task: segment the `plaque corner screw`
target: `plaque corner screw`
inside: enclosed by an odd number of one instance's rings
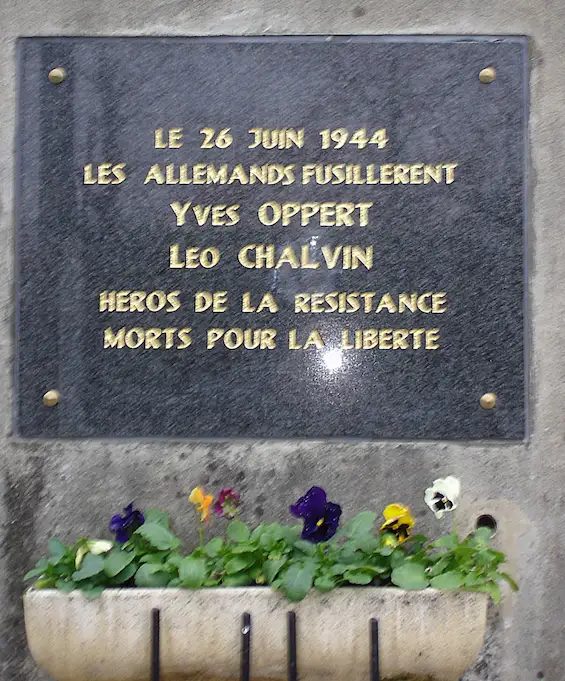
[[[48,390],[43,396],[43,402],[45,406],[49,407],[53,407],[57,405],[59,401],[60,397],[59,391],[55,390]]]
[[[64,81],[67,76],[65,69],[61,67],[56,67],[49,71],[48,78],[51,83],[57,85]]]
[[[480,399],[480,406],[484,409],[492,409],[496,406],[497,398],[496,394],[492,393],[485,393]]]
[[[486,67],[480,71],[479,75],[479,79],[481,83],[488,84],[492,83],[496,78],[496,69],[493,67]]]

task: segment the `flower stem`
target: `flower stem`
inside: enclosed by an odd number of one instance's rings
[[[455,539],[457,539],[456,522],[455,512],[453,512],[451,513],[452,521],[452,534]]]
[[[203,524],[201,521],[198,526],[198,530],[200,542],[200,548],[202,552],[204,548],[204,529]]]

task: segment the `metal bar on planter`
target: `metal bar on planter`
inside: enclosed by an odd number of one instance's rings
[[[151,610],[151,681],[160,681],[160,611],[157,607]]]
[[[380,681],[380,671],[379,648],[379,626],[377,618],[371,618],[370,623],[370,636],[371,658],[370,681]]]
[[[240,676],[240,681],[250,681],[250,662],[251,640],[251,615],[246,611],[242,616],[241,641],[241,653]]]
[[[287,613],[287,639],[288,647],[287,670],[287,677],[288,681],[297,681],[298,677],[297,670],[297,644],[296,621],[296,614],[293,610]]]

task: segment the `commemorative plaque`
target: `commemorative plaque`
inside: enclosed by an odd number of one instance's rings
[[[17,313],[14,416],[16,433],[23,437],[478,439],[522,440],[526,435],[524,309],[527,92],[527,43],[522,37],[320,37],[246,38],[23,38],[18,49]]]

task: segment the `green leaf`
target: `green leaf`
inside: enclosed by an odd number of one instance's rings
[[[220,537],[215,537],[208,542],[204,547],[204,552],[207,556],[212,557],[217,556],[220,552],[223,546],[223,539]]]
[[[351,536],[366,534],[371,532],[373,528],[377,515],[377,513],[366,511],[360,513],[345,524],[345,531],[346,535]]]
[[[79,570],[73,573],[72,577],[74,581],[82,581],[91,577],[99,574],[104,571],[105,560],[103,556],[99,555],[87,554],[84,559]]]
[[[431,546],[437,548],[444,548],[453,549],[457,547],[458,543],[457,538],[452,535],[446,535],[432,542]]]
[[[66,593],[69,593],[75,590],[77,586],[73,581],[60,579],[56,581],[56,587],[60,590]]]
[[[170,524],[169,517],[167,513],[159,509],[151,508],[144,511],[145,521],[146,523],[155,524],[163,527],[169,530]]]
[[[497,583],[490,580],[483,585],[476,586],[472,590],[484,592],[488,593],[492,598],[495,604],[499,604],[501,596],[500,589]]]
[[[48,545],[48,551],[51,557],[58,558],[65,556],[67,550],[65,545],[58,539],[53,537],[49,540]]]
[[[392,555],[394,552],[396,547],[391,545],[387,545],[385,544],[379,548],[379,554],[384,557],[388,557]],[[399,555],[403,555],[400,552],[399,553]]]
[[[475,571],[472,571],[465,576],[464,583],[465,587],[472,587],[477,585],[484,581],[484,577],[482,574]]]
[[[220,578],[216,577],[217,578],[206,578],[203,584],[203,587],[216,587],[220,585]],[[168,585],[172,587],[172,582]]]
[[[168,551],[160,551],[158,552],[150,553],[143,555],[139,558],[140,562],[143,563],[162,564],[167,557],[169,553]]]
[[[256,546],[249,542],[243,542],[245,543],[238,544],[234,546],[230,547],[231,553],[235,554],[248,553],[258,551],[259,547]]]
[[[264,574],[266,579],[269,584],[275,579],[280,570],[285,564],[288,560],[286,558],[282,558],[277,560],[268,560],[263,564],[262,571]]]
[[[171,566],[178,569],[183,559],[183,558],[180,554],[176,553],[171,553],[167,558],[166,562],[166,566]]]
[[[290,601],[297,602],[305,598],[312,585],[315,571],[315,564],[310,564],[302,566],[298,564],[294,564],[284,574],[281,586],[281,590],[287,597]]]
[[[488,545],[492,538],[492,529],[485,527],[478,527],[472,534],[473,539],[475,539],[477,545]]]
[[[251,566],[256,560],[255,556],[251,554],[245,555],[237,555],[232,558],[226,563],[225,568],[227,574],[234,574],[245,570]]]
[[[510,586],[513,591],[518,591],[519,587],[517,583],[511,576],[504,572],[499,572],[501,573],[498,573]]]
[[[407,561],[407,557],[403,550],[397,547],[390,556],[390,564],[392,569],[398,568],[402,566]]]
[[[251,533],[248,527],[242,522],[238,520],[234,520],[229,524],[227,528],[226,533],[229,539],[236,543],[246,542],[250,539]]]
[[[315,555],[316,551],[316,546],[311,542],[304,540],[300,539],[294,542],[294,547],[300,551],[311,557]]]
[[[424,589],[429,585],[429,581],[426,575],[425,569],[422,564],[410,562],[406,562],[402,565],[394,569],[391,574],[391,581],[400,588],[410,590]]]
[[[139,587],[162,587],[167,586],[170,580],[170,575],[162,570],[160,565],[146,563],[140,566],[135,575],[135,584]]]
[[[328,569],[328,574],[333,576],[342,575],[350,568],[350,566],[343,564],[337,563],[332,566]]]
[[[108,577],[115,577],[119,573],[134,560],[135,556],[133,552],[114,548],[104,557],[104,571]]]
[[[463,585],[464,579],[463,575],[459,572],[455,571],[450,571],[437,575],[431,579],[430,584],[433,588],[440,589],[458,589]]]
[[[364,585],[370,584],[373,580],[373,575],[368,573],[361,570],[349,570],[343,574],[345,580],[353,584]]]
[[[223,580],[222,585],[228,587],[232,587],[247,586],[253,584],[253,579],[246,573],[241,573],[233,575],[227,575]]]
[[[36,567],[25,574],[23,579],[26,580],[34,579],[37,577],[39,577],[44,574],[45,570],[45,568],[41,567]]]
[[[47,589],[54,588],[56,580],[52,578],[45,577],[40,579],[33,584],[33,589]]]
[[[441,558],[433,565],[429,573],[431,576],[435,576],[441,574],[449,565],[451,561],[451,556],[448,555]]]
[[[135,575],[138,568],[136,564],[132,562],[127,566],[119,573],[114,577],[111,580],[112,585],[118,585],[123,584],[129,580]]]
[[[183,559],[179,566],[179,578],[182,586],[189,588],[196,589],[202,587],[203,584],[206,577],[206,561],[202,558],[195,558],[190,556]]]
[[[86,586],[82,588],[81,587],[81,591],[86,598],[90,600],[93,600],[101,596],[104,590],[104,586],[95,586],[97,587],[90,586]]]
[[[141,536],[155,548],[160,551],[165,550],[172,550],[178,548],[180,544],[180,540],[170,532],[167,528],[155,523],[148,523],[146,522],[134,532]]]
[[[368,533],[355,537],[355,544],[357,548],[367,553],[371,553],[375,551],[379,548],[380,544],[380,540],[372,534]]]
[[[266,532],[259,537],[259,545],[267,551],[271,551],[275,547],[277,539],[270,533]]]
[[[336,582],[331,577],[327,576],[322,576],[315,579],[314,585],[316,589],[322,592],[328,592],[332,590],[336,587]]]
[[[252,532],[250,538],[251,541],[256,541],[265,531],[266,530],[266,526],[262,523],[261,522]]]

